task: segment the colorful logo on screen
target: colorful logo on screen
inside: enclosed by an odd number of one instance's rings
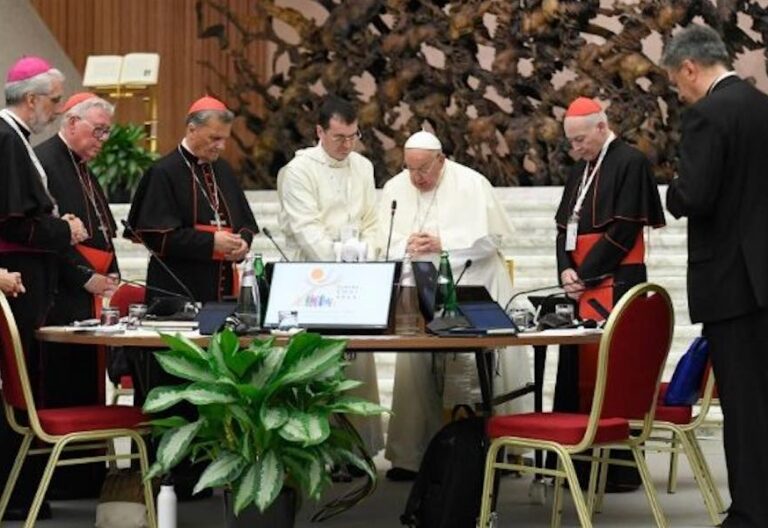
[[[309,281],[313,284],[318,285],[322,285],[327,283],[329,277],[325,270],[321,267],[315,267],[310,270],[309,275]]]
[[[311,294],[307,295],[304,299],[304,307],[313,308],[323,308],[332,307],[334,303],[334,299],[324,294],[320,293],[318,294]]]

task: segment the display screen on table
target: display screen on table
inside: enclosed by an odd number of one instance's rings
[[[279,262],[274,265],[264,326],[271,328],[279,327],[280,312],[296,311],[299,326],[306,328],[344,330],[384,329],[388,326],[396,264],[392,262],[348,263],[315,262]]]

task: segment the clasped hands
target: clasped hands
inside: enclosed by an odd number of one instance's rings
[[[567,296],[572,299],[577,300],[581,297],[585,289],[584,285],[577,273],[573,268],[567,268],[561,273],[560,277],[562,286],[565,291]]]
[[[67,213],[61,216],[62,220],[66,221],[69,225],[71,235],[71,239],[70,241],[71,245],[75,245],[89,238],[89,233],[85,228],[83,223],[76,215],[69,213]]]
[[[26,293],[22,281],[21,274],[18,272],[10,272],[4,268],[0,268],[0,290],[8,296],[16,297],[20,294]]]
[[[225,260],[232,261],[240,261],[245,257],[249,249],[248,243],[238,234],[234,234],[227,231],[216,231],[214,234],[214,251],[224,255]]]
[[[114,273],[106,275],[99,273],[94,273],[83,286],[89,293],[106,297],[111,297],[119,286],[120,278],[118,274]]]
[[[442,249],[441,241],[439,236],[430,234],[425,232],[414,232],[408,238],[406,248],[406,252],[411,255],[415,255],[431,253],[440,253]]]

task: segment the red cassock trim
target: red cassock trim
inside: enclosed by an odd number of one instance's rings
[[[38,410],[38,416],[43,430],[47,433],[53,435],[63,435],[75,432],[122,428],[132,429],[142,422],[147,422],[150,418],[142,413],[140,407],[120,406],[87,406],[56,409],[44,409]]]
[[[201,232],[214,233],[217,231],[223,231],[231,233],[234,231],[229,227],[220,227],[213,225],[199,224],[195,224],[194,229]],[[233,262],[230,266],[233,279],[232,283],[233,287],[232,295],[238,296],[239,292],[239,275]],[[214,251],[212,258],[214,260],[225,262],[224,254]]]
[[[613,308],[613,299],[614,293],[613,278],[610,277],[584,292],[579,300],[579,314],[582,319],[603,320],[602,316],[589,305],[589,299],[595,299],[609,311]],[[575,264],[580,266],[594,246],[604,237],[603,233],[581,235],[577,236],[576,248],[571,254]],[[641,230],[634,245],[621,261],[620,265],[643,264],[645,251],[643,234]]]
[[[586,412],[591,408],[592,395],[596,380],[597,354],[598,356],[599,345],[580,345],[579,350],[579,409]],[[586,290],[579,299],[579,318],[584,319],[592,319],[598,321],[605,319],[589,303],[590,299],[595,299],[610,312],[614,305],[614,299],[613,276],[605,279],[591,289]],[[584,261],[591,250],[603,237],[603,233],[582,234],[577,237],[576,248],[571,254],[575,264],[579,267]],[[633,247],[625,256],[619,265],[643,264],[645,251],[643,234],[641,230]]]
[[[514,415],[496,416],[489,418],[487,426],[487,433],[490,438],[509,436],[551,441],[566,445],[576,445],[583,439],[590,416],[583,414],[557,413],[527,413]],[[619,442],[627,439],[630,433],[629,422],[622,418],[605,418],[599,420],[594,443],[601,443]]]

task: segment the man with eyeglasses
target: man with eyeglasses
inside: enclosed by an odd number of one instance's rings
[[[64,76],[41,57],[26,56],[18,61],[8,70],[5,87],[6,108],[0,111],[0,267],[21,273],[26,291],[23,295],[8,298],[26,355],[28,373],[36,401],[43,403],[45,398],[39,349],[34,333],[45,321],[57,284],[58,256],[89,237],[81,219],[71,213],[61,214],[50,191],[49,177],[30,144],[30,135],[40,132],[60,114]],[[25,518],[40,477],[41,457],[29,457],[25,463],[10,504],[4,515],[4,520]],[[21,439],[20,435],[9,430],[4,418],[0,424],[0,482],[6,482]],[[50,517],[50,507],[44,503],[39,518]]]
[[[349,102],[333,95],[325,98],[319,109],[316,129],[318,145],[297,151],[294,158],[279,171],[277,184],[281,210],[279,216],[280,227],[285,237],[288,255],[292,260],[315,261],[336,261],[335,243],[347,242],[344,238],[351,234],[367,245],[370,258],[378,231],[378,225],[373,164],[366,158],[354,150],[360,135],[355,107]],[[374,354],[359,354],[347,369],[348,377],[365,382],[354,394],[375,402],[379,401]],[[370,454],[376,454],[383,446],[383,432],[380,416],[353,420]]]
[[[559,281],[569,296],[578,302],[578,314],[581,319],[604,320],[606,315],[593,307],[598,303],[609,313],[620,297],[635,285],[646,280],[643,227],[664,227],[665,218],[650,162],[644,154],[612,133],[604,110],[594,99],[579,97],[570,104],[565,115],[563,128],[577,162],[570,170],[555,218],[557,230],[556,251]],[[554,410],[560,412],[589,412],[595,380],[597,346],[561,346],[555,392]],[[611,464],[609,468],[607,491],[629,491],[638,487],[641,482],[636,468]],[[583,486],[588,479],[589,464],[576,460],[577,471]],[[613,458],[633,458],[628,451],[614,451]],[[601,280],[589,280],[606,274],[611,275]]]
[[[405,169],[390,179],[384,186],[380,208],[380,222],[389,222],[391,201],[397,200],[397,210],[393,221],[391,253],[396,259],[433,261],[437,266],[441,250],[449,251],[454,278],[463,271],[467,256],[457,257],[458,251],[471,256],[472,262],[461,281],[462,285],[483,285],[497,302],[505,304],[512,294],[512,286],[499,245],[513,236],[513,227],[490,183],[483,175],[445,157],[439,138],[427,131],[419,131],[410,136],[404,146]],[[444,423],[444,409],[450,411],[458,404],[473,404],[481,399],[474,354],[446,354],[398,353],[396,361],[392,414],[389,424],[385,456],[393,465],[386,475],[392,481],[414,480],[429,441]],[[502,394],[520,387],[531,379],[530,364],[526,351],[512,351],[499,355],[499,377],[494,384]],[[507,405],[504,412],[520,412],[531,401],[527,398]],[[401,285],[413,286],[413,281],[409,266],[404,265]],[[378,242],[382,248],[387,244],[385,233]]]
[[[109,134],[115,107],[91,92],[79,92],[70,97],[63,106],[63,116],[58,133],[34,149],[49,177],[49,190],[58,204],[61,213],[73,214],[82,219],[91,237],[59,255],[59,282],[53,305],[46,321],[50,325],[62,325],[99,316],[103,297],[109,297],[117,287],[119,270],[112,240],[116,233],[116,225],[103,190],[86,164],[99,154]],[[44,354],[46,394],[46,405],[50,407],[66,407],[98,404],[102,399],[99,389],[99,358],[96,346],[46,344]],[[91,464],[58,469],[51,484],[51,494],[58,498],[96,497],[99,493],[105,470],[103,465]]]

